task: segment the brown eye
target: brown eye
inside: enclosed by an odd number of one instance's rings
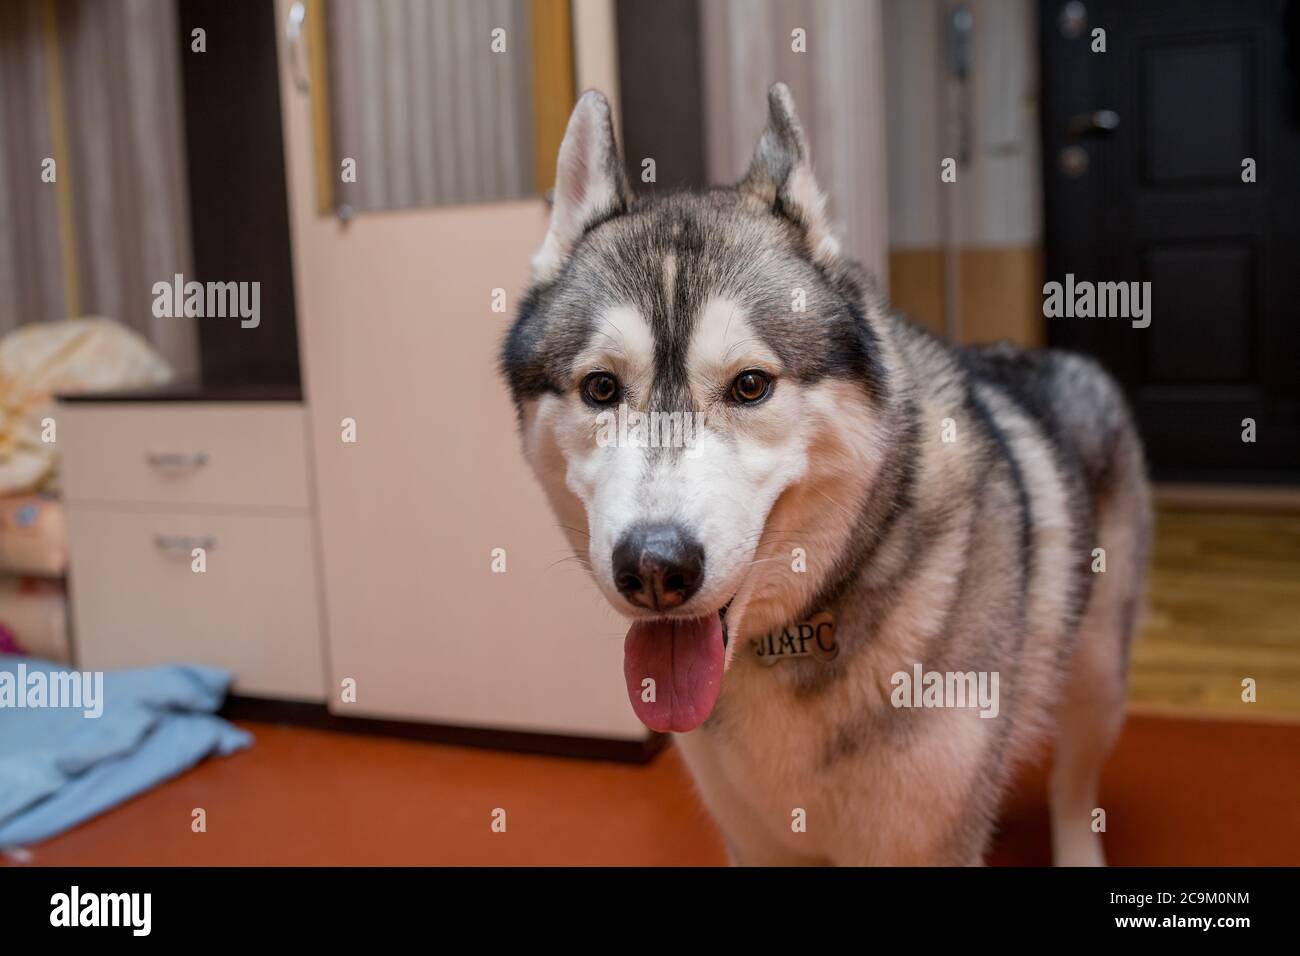
[[[619,395],[619,385],[617,379],[608,373],[598,372],[588,375],[584,380],[582,386],[582,394],[588,402],[598,405],[607,405],[613,403]]]
[[[748,370],[739,374],[734,381],[731,388],[731,396],[735,401],[745,404],[754,404],[765,398],[770,391],[771,379],[764,372],[756,370]]]

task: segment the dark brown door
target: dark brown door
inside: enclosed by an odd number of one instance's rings
[[[1046,281],[1150,282],[1150,326],[1140,329],[1124,318],[1046,318],[1049,344],[1093,353],[1122,381],[1135,408],[1155,476],[1166,480],[1284,482],[1300,481],[1298,383],[1300,376],[1300,27],[1296,0],[1082,0],[1044,0],[1041,6]],[[1246,418],[1254,421],[1254,442],[1242,441]],[[1094,52],[1097,28],[1105,30],[1105,52]],[[1252,159],[1254,182],[1243,181],[1243,171]]]

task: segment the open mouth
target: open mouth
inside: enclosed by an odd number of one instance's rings
[[[698,618],[665,618],[635,621],[625,639],[624,671],[630,702],[639,719],[654,731],[683,733],[696,729],[708,718],[715,705],[720,691],[728,633],[725,619],[730,600],[720,610]]]

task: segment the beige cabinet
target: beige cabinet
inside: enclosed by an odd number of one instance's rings
[[[67,516],[75,649],[77,666],[94,670],[149,666],[177,662],[221,666],[234,672],[236,694],[320,702],[325,695],[317,558],[304,439],[304,410],[300,403],[61,402],[56,413]]]

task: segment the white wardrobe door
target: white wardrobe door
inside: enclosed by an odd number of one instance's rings
[[[543,237],[546,210],[541,200],[363,214],[345,226],[315,211],[310,94],[296,89],[281,50],[281,83],[299,329],[312,434],[322,547],[333,709],[340,713],[631,739],[647,734],[629,708],[621,672],[624,625],[573,561],[558,564],[568,547],[519,451],[512,406],[495,368],[496,351],[511,315],[491,312],[493,289],[504,288],[512,312],[525,283],[528,259]],[[346,678],[355,680],[356,703],[341,702],[338,690]],[[506,550],[506,573],[492,572],[492,551]],[[344,419],[355,421],[355,442],[344,442]],[[279,0],[282,23],[289,3]]]

